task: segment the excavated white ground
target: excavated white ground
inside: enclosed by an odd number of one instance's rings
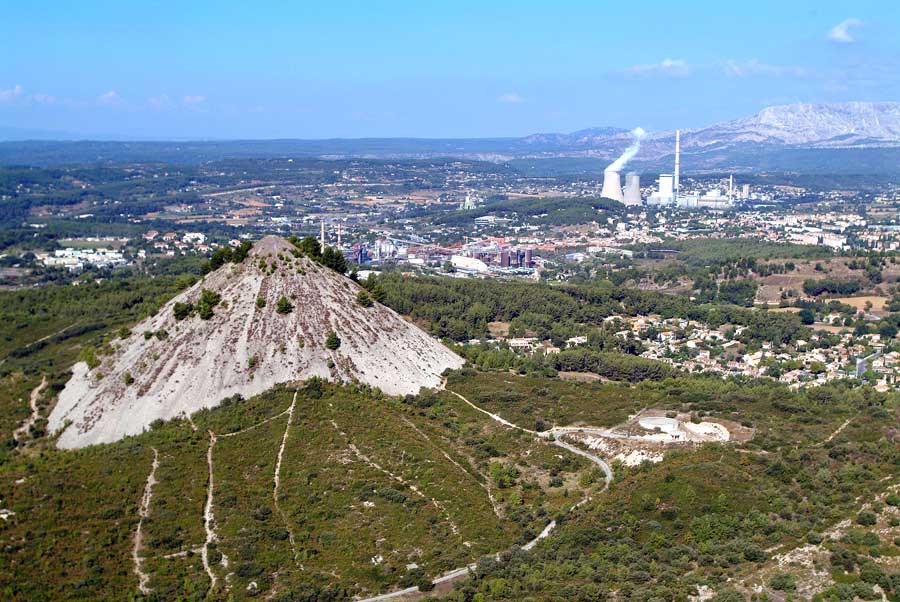
[[[290,253],[291,243],[277,237],[267,237],[255,244],[249,257],[240,265],[227,264],[166,304],[155,316],[143,321],[93,371],[84,363],[75,364],[72,375],[48,420],[51,433],[68,425],[58,439],[58,447],[73,448],[112,441],[142,432],[156,419],[168,419],[218,405],[225,398],[237,394],[249,397],[283,383],[304,380],[314,376],[343,381],[358,380],[392,395],[415,394],[422,388],[437,387],[444,369],[461,367],[463,360],[430,336],[380,303],[365,309],[355,302],[360,285],[305,258],[297,260]],[[202,321],[197,315],[176,322],[172,309],[175,303],[191,301],[196,305],[203,287],[221,293],[222,302],[211,319]],[[260,256],[271,262],[278,252],[291,261],[278,261],[275,272],[269,275],[259,268]],[[332,352],[324,346],[327,331],[334,330],[342,340],[340,348]],[[281,315],[276,312],[277,301],[283,294],[295,305],[292,313]],[[144,332],[168,331],[167,339],[144,338]],[[266,299],[265,307],[257,307],[258,296]],[[135,380],[126,386],[126,372]],[[249,367],[254,356],[257,365]]]

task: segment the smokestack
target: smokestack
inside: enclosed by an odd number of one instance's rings
[[[321,251],[324,255],[326,245],[325,236],[325,227],[324,220],[322,220],[321,222],[320,237],[320,241]]]
[[[680,187],[680,130],[676,130],[675,157],[674,180],[674,184],[675,196],[677,197]]]
[[[616,171],[608,170],[604,172],[604,182],[601,194],[602,197],[609,198],[620,202],[624,202],[624,198],[621,186],[620,174]]]
[[[337,241],[337,246],[339,250],[342,246],[342,236],[341,225],[339,222],[338,226]]]
[[[628,206],[640,205],[642,202],[640,190],[640,179],[638,174],[634,172],[626,174],[626,182],[624,190],[624,203]]]
[[[728,196],[729,200],[733,200],[733,175],[734,174],[730,175],[729,183]]]

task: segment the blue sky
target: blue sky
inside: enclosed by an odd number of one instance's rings
[[[70,132],[89,136],[149,138],[307,138],[389,136],[444,137],[509,136],[610,125],[654,130],[697,126],[750,114],[769,104],[900,99],[900,2],[857,0],[853,2],[788,0],[645,2],[567,1],[326,1],[185,2],[0,0],[0,126]]]

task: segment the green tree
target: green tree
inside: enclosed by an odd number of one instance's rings
[[[357,295],[356,300],[359,305],[366,308],[373,306],[373,301],[369,293],[365,290],[360,290]]]
[[[347,270],[347,265],[346,260],[342,252],[332,247],[326,247],[322,256],[321,259],[322,264],[331,269],[341,274],[345,274]]]
[[[276,305],[276,309],[277,313],[282,314],[287,314],[293,311],[294,307],[286,297],[282,295],[278,300]]]
[[[208,320],[214,315],[213,308],[221,302],[221,295],[208,289],[203,289],[198,304],[198,313],[201,319]]]
[[[187,318],[194,309],[193,304],[189,302],[187,303],[176,302],[173,307],[173,313],[175,318],[179,321]]]
[[[335,331],[331,330],[327,335],[325,343],[326,348],[330,350],[335,350],[339,348],[341,344],[341,340],[338,336]]]
[[[294,243],[304,254],[313,259],[318,259],[322,256],[321,247],[321,242],[313,236],[308,236],[297,242]]]
[[[804,325],[812,325],[815,321],[815,314],[811,309],[807,308],[803,308],[798,312],[798,316]]]

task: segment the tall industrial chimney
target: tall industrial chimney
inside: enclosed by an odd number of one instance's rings
[[[609,198],[620,202],[624,202],[624,198],[621,186],[620,174],[615,171],[608,170],[604,172],[604,183],[602,189],[601,196],[605,198]]]
[[[734,184],[733,179],[734,181],[733,174],[731,174],[729,180],[728,197],[729,201],[733,201],[733,188]]]
[[[325,234],[325,229],[324,218],[321,222],[320,241],[321,251],[324,255],[326,245]]]
[[[676,130],[675,155],[674,182],[674,187],[675,197],[677,198],[680,187],[680,130]]]
[[[624,190],[624,203],[628,206],[640,205],[642,202],[640,190],[640,178],[638,174],[634,172],[626,174],[626,182]]]

